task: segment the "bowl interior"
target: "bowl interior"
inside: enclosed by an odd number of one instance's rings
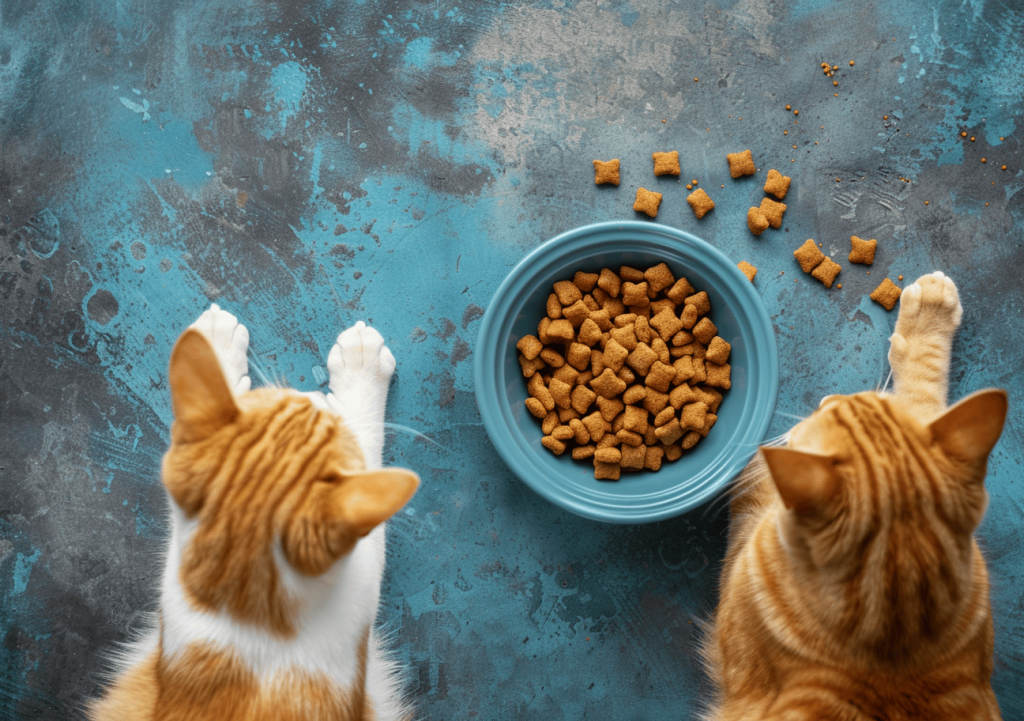
[[[538,249],[520,264],[499,291],[487,313],[496,312],[480,335],[482,343],[496,341],[491,380],[478,383],[478,400],[496,448],[521,479],[550,500],[580,515],[613,522],[640,522],[673,516],[697,505],[712,496],[746,464],[763,437],[774,408],[778,366],[774,337],[766,312],[751,284],[734,264],[709,245],[681,231],[645,223],[621,223],[592,226],[565,234]],[[577,270],[596,273],[606,266],[616,271],[621,264],[643,269],[665,261],[677,279],[685,276],[698,291],[707,290],[712,306],[710,317],[722,338],[731,343],[731,390],[725,391],[715,427],[695,448],[657,472],[623,473],[620,482],[595,481],[592,463],[554,455],[542,446],[540,423],[523,405],[528,396],[515,345],[522,336],[537,333],[537,324],[546,314],[546,300],[555,281],[572,278]]]

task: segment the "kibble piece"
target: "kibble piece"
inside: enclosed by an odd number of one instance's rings
[[[616,436],[621,442],[623,448],[628,447],[634,447],[642,445],[644,441],[644,435],[625,429],[621,429],[616,432]]]
[[[696,340],[705,345],[710,343],[717,333],[717,327],[711,322],[709,318],[704,317],[696,324],[692,330],[692,334]]]
[[[700,432],[696,431],[690,431],[684,435],[681,441],[681,445],[682,449],[687,450],[693,448],[702,437]]]
[[[730,372],[731,374],[731,367],[728,363],[724,364],[718,364],[711,362],[705,362],[706,376],[706,385],[726,389],[731,388]]]
[[[724,395],[713,388],[697,387],[693,388],[693,392],[697,395],[697,399],[707,404],[709,408],[709,413],[716,413],[721,403]]]
[[[591,312],[581,299],[569,306],[564,308],[562,312],[563,317],[570,322],[573,328],[577,328],[582,324],[584,320],[588,319]]]
[[[656,429],[656,435],[662,443],[668,445],[676,442],[682,436],[683,432],[678,419],[674,417],[670,422]]]
[[[710,413],[708,413],[706,417],[704,428],[699,431],[701,437],[706,437],[717,420],[717,415]]]
[[[647,282],[634,283],[626,281],[622,287],[622,302],[628,306],[639,306],[641,307],[649,305],[650,300],[647,295]]]
[[[648,413],[645,409],[628,404],[625,408],[623,427],[626,430],[642,434],[646,432],[648,423]]]
[[[566,425],[560,425],[554,429],[550,435],[560,441],[565,441],[574,437],[574,433],[570,426]]]
[[[676,374],[672,382],[675,385],[679,385],[689,380],[694,375],[693,362],[692,356],[684,356],[674,361],[672,366],[675,370]]]
[[[676,282],[673,274],[666,264],[663,262],[655,266],[647,269],[643,274],[644,278],[648,283],[650,289],[657,293],[671,286]]]
[[[650,326],[649,319],[643,316],[637,316],[636,320],[634,323],[634,334],[636,335],[638,342],[650,344],[655,335]]]
[[[619,415],[623,412],[625,406],[622,400],[618,398],[608,399],[599,396],[596,401],[602,417],[610,423]]]
[[[672,341],[672,345],[678,347],[683,346],[690,343],[694,340],[692,334],[684,330],[673,336]]]
[[[626,307],[619,298],[609,298],[607,302],[602,307],[608,312],[610,317],[613,318],[626,313]]]
[[[590,435],[586,428],[579,419],[571,419],[568,425],[573,433],[574,439],[579,445],[584,445],[590,442]]]
[[[603,416],[601,412],[594,412],[582,418],[581,421],[587,429],[590,436],[595,442],[600,441],[604,435],[611,430],[611,425]]]
[[[639,212],[643,212],[653,218],[657,216],[658,210],[662,197],[662,193],[653,192],[641,187],[637,191],[636,198],[633,207],[634,211]]]
[[[902,290],[887,278],[870,294],[870,298],[884,307],[887,311],[891,311],[895,305],[901,294]]]
[[[557,320],[553,320],[547,330],[548,337],[554,342],[572,342],[575,338],[575,334],[572,326],[570,322],[564,318]]]
[[[617,464],[621,461],[621,452],[618,448],[612,447],[608,447],[595,451],[594,456],[595,460],[602,463]]]
[[[692,329],[696,323],[699,317],[699,313],[696,306],[692,304],[686,304],[680,318],[683,328],[688,329]]]
[[[659,443],[655,432],[656,428],[653,424],[649,424],[647,432],[644,435],[644,444],[649,447],[655,445]]]
[[[592,390],[583,385],[578,385],[573,388],[571,395],[571,407],[581,415],[587,412],[595,400],[597,396]]]
[[[621,472],[619,464],[611,464],[595,461],[595,479],[600,480],[610,480],[619,481]]]
[[[650,318],[650,310],[649,305],[643,306],[627,306],[629,312],[638,316],[639,317]]]
[[[678,155],[678,151],[673,151],[669,152],[656,152],[651,154],[654,162],[654,176],[671,175],[679,176],[681,172]]]
[[[538,332],[537,337],[540,342],[545,345],[551,343],[552,341],[548,334],[552,321],[549,317],[545,316],[540,321],[538,325]]]
[[[556,455],[560,455],[566,450],[566,445],[562,442],[552,436],[544,436],[542,439],[542,445],[552,451]]]
[[[679,444],[672,443],[674,444],[663,444],[663,447],[665,455],[665,459],[672,461],[678,460],[682,455],[682,450]]]
[[[831,288],[833,282],[835,278],[841,271],[841,266],[826,256],[821,263],[812,271],[812,276],[822,282],[826,288]]]
[[[668,396],[668,402],[675,410],[679,410],[685,405],[701,399],[697,394],[697,389],[685,384],[676,386]]]
[[[794,257],[796,258],[803,272],[809,273],[821,263],[825,259],[825,255],[821,251],[813,239],[808,239],[802,246],[793,252]]]
[[[741,261],[737,266],[752,283],[758,271],[756,267],[745,261]]]
[[[644,466],[647,447],[641,443],[635,446],[629,445],[630,446],[623,445],[622,452],[621,467],[626,469],[641,470]]]
[[[644,272],[636,268],[624,265],[620,266],[619,275],[623,281],[627,281],[637,283],[644,280]]]
[[[592,349],[591,354],[591,368],[592,375],[599,375],[603,371],[605,366],[604,357],[604,353],[601,351],[596,349]]]
[[[640,385],[636,385],[627,389],[624,394],[622,399],[625,404],[632,405],[641,402],[646,397],[648,390],[645,386]]]
[[[673,286],[666,292],[666,296],[677,305],[683,305],[687,297],[695,294],[695,290],[685,277],[677,280]]]
[[[715,336],[709,343],[705,358],[707,360],[720,365],[726,363],[729,357],[731,350],[731,344],[725,341],[720,336]]]
[[[527,389],[529,394],[543,404],[546,413],[555,409],[555,402],[551,393],[544,383],[543,378],[539,375],[535,375],[527,382]]]
[[[756,168],[752,158],[752,152],[748,149],[738,153],[726,154],[731,176],[733,179],[748,175],[752,175],[756,172]]]
[[[577,376],[575,383],[575,385],[580,385],[584,386],[589,384],[590,380],[592,380],[594,376],[593,372],[591,370],[587,370]],[[591,351],[591,357],[593,358],[594,351]]]
[[[662,447],[658,446],[649,445],[645,452],[645,457],[644,468],[654,471],[660,470],[662,459],[664,455],[664,451]]]
[[[697,219],[701,219],[715,207],[715,203],[702,188],[699,188],[687,196],[687,201],[694,213]]]
[[[540,429],[546,436],[550,436],[552,431],[556,429],[562,423],[558,418],[558,414],[552,411],[546,415],[540,425]]]
[[[584,446],[579,446],[573,449],[571,453],[574,460],[583,460],[592,457],[595,453],[595,445],[586,445]]]
[[[568,364],[564,364],[552,374],[552,378],[555,378],[570,385],[574,385],[580,374],[575,368]]]
[[[603,268],[600,273],[597,286],[610,296],[610,298],[614,298],[618,297],[621,285],[621,278],[608,268]],[[598,297],[595,293],[595,299]]]
[[[548,296],[546,303],[546,310],[548,317],[554,320],[562,317],[562,306],[558,299],[557,295],[553,293]]]
[[[544,419],[548,415],[548,411],[541,402],[541,401],[534,397],[530,397],[526,399],[525,404],[530,413],[538,418]]]
[[[545,348],[540,355],[540,359],[549,366],[556,369],[561,368],[564,364],[564,357],[552,348]]]
[[[696,402],[683,406],[680,415],[680,425],[683,430],[691,430],[698,431],[702,430],[705,424],[708,407],[704,402]]]
[[[643,376],[649,372],[650,368],[658,359],[658,355],[645,343],[638,343],[636,349],[630,353],[626,360],[627,364],[638,373]]]
[[[583,296],[582,301],[590,313],[600,310],[601,307],[589,292]]]
[[[645,382],[648,387],[660,392],[664,393],[668,392],[672,382],[676,376],[676,370],[672,366],[656,361],[651,367],[649,372],[646,377]]]
[[[645,410],[656,415],[662,411],[668,404],[669,398],[669,394],[658,391],[652,388],[648,388],[647,393],[642,404]]]
[[[580,371],[584,370],[590,365],[591,348],[584,344],[574,342],[569,347],[566,354],[566,360],[571,366]]]
[[[774,169],[769,169],[764,187],[764,191],[774,196],[779,200],[783,199],[788,191],[791,182],[791,178],[783,175],[778,171]]]
[[[552,378],[548,388],[552,397],[559,408],[566,409],[571,408],[571,396],[572,386],[557,379]]]
[[[676,307],[676,303],[668,298],[652,301],[649,306],[651,313],[651,317],[653,318],[667,308],[670,312],[675,313]]]
[[[593,319],[589,317],[581,323],[578,335],[578,342],[588,347],[592,347],[601,339],[603,335],[599,327]]]
[[[609,346],[613,340],[621,346],[628,351],[634,350],[637,346],[638,341],[632,324],[625,327],[612,329],[610,332]],[[605,350],[607,351],[607,345]]]
[[[700,292],[687,297],[684,304],[693,305],[697,308],[698,315],[705,315],[711,311],[711,306],[709,297],[706,291],[700,291]]]
[[[600,397],[611,399],[626,390],[626,382],[614,374],[610,368],[605,368],[602,374],[590,382],[590,386]]]
[[[755,235],[759,235],[771,225],[762,211],[756,207],[750,207],[747,214],[747,222],[749,230]]]
[[[587,273],[577,270],[572,281],[582,293],[589,294],[595,287],[599,278],[598,273]],[[584,300],[587,299],[585,295]]]
[[[650,325],[656,329],[663,341],[667,341],[683,329],[683,322],[670,310],[667,307],[651,319]]]
[[[534,335],[527,335],[519,340],[516,347],[523,355],[528,360],[532,360],[536,358],[543,349],[543,345]]]
[[[636,377],[630,368],[624,366],[617,374],[620,379],[627,384],[627,386],[631,384],[635,381]]]
[[[684,356],[689,355],[696,359],[703,359],[706,355],[706,348],[698,342],[695,341],[680,347],[679,349]]]
[[[622,328],[633,325],[635,322],[637,317],[635,313],[625,313],[614,318],[613,323],[616,328]]]
[[[539,358],[531,359],[533,360],[528,359],[520,353],[519,358],[524,377],[529,378],[533,377],[537,370],[539,370],[545,367],[544,361]]]
[[[660,412],[655,416],[654,425],[658,427],[665,425],[675,416],[675,408],[667,407]]]
[[[689,379],[688,384],[693,385],[705,382],[707,378],[705,362],[702,358],[693,357],[692,362],[694,371],[694,375]]]
[[[604,346],[604,352],[601,356],[601,362],[606,371],[610,369],[612,373],[617,373],[622,369],[622,365],[629,356],[629,351],[625,349],[621,343],[613,338]]]
[[[578,301],[582,300],[582,294],[579,288],[571,281],[557,281],[553,286],[554,291],[560,303],[564,306],[570,306]]]
[[[877,239],[864,240],[856,236],[851,236],[851,241],[852,249],[848,258],[849,262],[854,263],[872,265],[877,245]]]
[[[609,161],[601,161],[596,159],[592,161],[595,171],[595,184],[608,184],[619,185],[620,181],[620,163],[619,159],[613,159]]]
[[[591,313],[589,317],[598,327],[602,332],[610,330],[613,326],[610,315],[608,310],[602,309]]]
[[[602,438],[596,445],[596,449],[599,450],[603,448],[607,448],[619,446],[621,444],[621,440],[614,433],[608,432]]]
[[[783,215],[787,207],[786,204],[775,201],[769,198],[764,198],[761,202],[759,209],[768,221],[770,226],[777,229],[781,227]]]

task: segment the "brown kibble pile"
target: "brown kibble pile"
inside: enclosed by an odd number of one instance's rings
[[[619,480],[622,471],[659,470],[664,463],[675,461],[702,439],[716,422],[723,391],[731,387],[730,344],[718,335],[718,329],[708,316],[712,305],[706,291],[698,291],[684,278],[677,279],[664,262],[645,270],[624,266],[615,271],[605,268],[598,273],[577,272],[572,280],[554,283],[536,334],[522,337],[516,344],[529,395],[524,406],[541,422],[542,445],[553,453],[592,463],[598,480]],[[741,262],[740,267],[752,281],[757,268]]]
[[[619,159],[614,159],[606,162],[594,159],[593,163],[595,171],[595,184],[608,184],[619,185],[620,181],[620,163]]]
[[[870,294],[870,298],[884,307],[887,311],[891,311],[900,297],[902,290],[887,278]]]

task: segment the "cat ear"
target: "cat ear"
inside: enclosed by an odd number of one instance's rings
[[[169,382],[175,421],[174,429],[183,441],[188,442],[204,438],[233,420],[239,412],[226,381],[215,353],[209,342],[200,331],[190,328],[183,333],[172,349],[169,372]]]
[[[332,494],[332,506],[337,518],[360,536],[364,536],[399,511],[414,495],[420,483],[418,475],[411,471],[399,468],[386,468],[345,474],[342,482]]]
[[[806,452],[784,447],[762,447],[761,451],[768,466],[771,476],[786,507],[802,514],[811,513],[824,507],[835,495],[839,488],[839,477],[835,470],[835,461],[833,457]]]
[[[999,389],[988,389],[971,394],[950,408],[929,426],[933,440],[946,455],[972,463],[984,463],[997,442],[1003,429],[1008,409],[1007,392]]]

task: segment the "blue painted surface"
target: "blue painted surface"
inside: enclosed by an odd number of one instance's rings
[[[558,510],[529,491],[497,460],[475,410],[471,367],[478,320],[502,278],[529,249],[571,227],[626,217],[639,184],[665,194],[658,222],[693,231],[732,257],[758,266],[756,286],[775,324],[783,376],[771,435],[782,432],[826,394],[875,387],[886,378],[885,352],[894,317],[865,297],[883,277],[943,270],[960,283],[965,315],[954,358],[951,396],[996,384],[1010,391],[1011,419],[989,466],[990,507],[980,533],[992,569],[997,651],[996,688],[1005,718],[1024,718],[1024,550],[1022,395],[1024,213],[1021,139],[1024,8],[985,0],[865,4],[720,0],[701,5],[600,2],[459,5],[394,2],[133,0],[100,6],[75,0],[6,0],[0,7],[0,604],[0,717],[69,718],[81,697],[93,693],[100,650],[127,635],[153,605],[157,553],[166,535],[159,469],[170,419],[165,372],[169,350],[180,330],[214,300],[250,325],[252,373],[309,391],[325,384],[325,355],[338,331],[361,318],[379,328],[399,361],[388,420],[428,435],[433,444],[399,431],[389,441],[386,460],[419,470],[424,487],[394,525],[383,616],[410,671],[409,690],[428,718],[642,718],[689,715],[703,694],[694,623],[713,607],[726,523],[718,505],[658,524],[610,528]],[[770,166],[794,177],[783,228],[753,238],[743,223]],[[679,149],[685,181],[696,177],[718,206],[696,222],[678,180],[651,177],[651,151]],[[790,252],[811,236],[844,265],[841,290],[828,291],[799,272]],[[880,239],[871,270],[843,263],[850,234]],[[754,178],[730,180],[723,155],[749,146],[761,170]],[[622,159],[622,186],[594,187],[591,159]],[[839,65],[836,87],[817,67],[823,60]]]

